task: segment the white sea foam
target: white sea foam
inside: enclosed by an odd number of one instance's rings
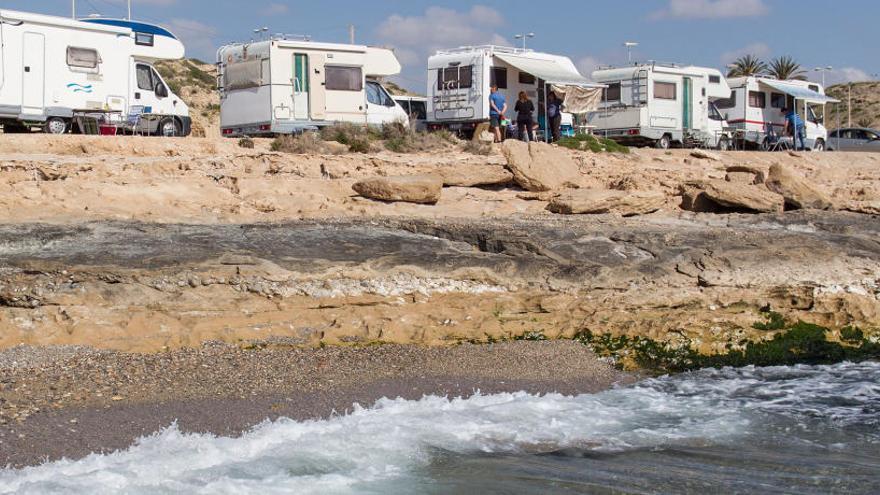
[[[829,418],[856,421],[867,405],[877,406],[879,364],[808,368],[782,368],[709,371],[679,377],[648,381],[635,387],[576,397],[553,395],[541,397],[525,394],[478,395],[468,399],[425,398],[419,401],[383,400],[370,409],[358,408],[350,415],[312,422],[279,421],[263,424],[238,439],[180,433],[176,426],[144,439],[126,451],[108,455],[93,455],[78,461],[61,461],[27,469],[0,471],[0,493],[213,493],[391,493],[386,484],[416,476],[442,451],[457,454],[498,453],[522,454],[571,448],[610,451],[660,446],[722,444],[755,434],[756,419],[769,410],[774,414],[793,414],[807,406],[816,409],[844,392],[856,398],[849,402],[829,405]]]

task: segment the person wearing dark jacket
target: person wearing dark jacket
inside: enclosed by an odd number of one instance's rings
[[[549,123],[553,142],[557,142],[561,136],[562,112],[562,102],[553,91],[548,94],[547,115]]]
[[[520,92],[519,97],[514,109],[517,114],[517,122],[519,135],[520,139],[527,142],[535,140],[533,129],[534,125],[534,121],[533,114],[535,110],[534,105],[525,92]]]

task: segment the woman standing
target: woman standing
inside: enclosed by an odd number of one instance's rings
[[[519,135],[520,139],[527,142],[535,140],[533,129],[534,123],[533,114],[535,110],[534,105],[525,92],[520,92],[515,108],[517,115],[517,122]]]

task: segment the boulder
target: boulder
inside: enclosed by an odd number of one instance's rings
[[[514,180],[514,176],[508,169],[501,165],[497,165],[485,164],[481,165],[471,164],[457,164],[438,168],[436,174],[442,178],[444,186],[453,187],[472,187],[511,184]]]
[[[691,152],[691,156],[695,158],[708,160],[713,161],[721,161],[721,157],[717,154],[704,150],[698,149]]]
[[[772,213],[784,211],[784,198],[760,186],[741,184],[718,180],[712,181],[698,181],[685,183],[679,188],[683,199],[681,207],[686,210],[698,212],[723,213],[748,212],[755,213]]]
[[[766,183],[768,189],[784,197],[786,206],[791,209],[813,209],[826,210],[832,207],[830,199],[824,194],[816,189],[803,178],[795,173],[787,167],[777,163],[771,166]]]
[[[581,177],[578,167],[565,150],[561,148],[538,142],[525,143],[517,140],[506,140],[502,146],[502,152],[507,160],[508,168],[512,173],[516,182],[527,191],[538,192],[556,190],[568,187],[577,187]]]
[[[745,165],[735,165],[727,168],[726,180],[729,182],[744,184],[760,185],[765,183],[766,175],[762,169]]]
[[[652,191],[639,191],[627,192],[612,190],[583,189],[567,191],[552,199],[547,209],[553,213],[566,214],[599,214],[612,213],[627,217],[646,214],[655,212],[662,208],[666,201],[665,195],[661,193]]]
[[[440,199],[443,185],[443,181],[440,177],[432,175],[414,175],[412,176],[382,177],[374,177],[357,182],[352,186],[355,191],[362,196],[370,199],[394,202],[406,202],[422,204],[436,204]]]
[[[872,215],[880,215],[880,201],[850,201],[842,206],[843,210],[851,212]]]

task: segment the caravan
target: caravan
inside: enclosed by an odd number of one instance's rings
[[[714,100],[731,97],[731,89],[721,72],[715,69],[690,66],[665,65],[651,63],[621,68],[613,68],[598,70],[593,73],[593,80],[609,85],[599,109],[589,115],[588,121],[596,133],[628,145],[652,145],[665,150],[674,145],[688,147],[708,147],[726,150],[731,146],[731,137],[726,131],[727,125],[713,103]]]
[[[493,46],[476,46],[439,51],[428,59],[428,100],[427,119],[429,128],[436,129],[444,128],[472,135],[478,124],[490,120],[489,98],[491,85],[496,84],[509,103],[511,110],[519,92],[524,91],[535,104],[538,111],[537,120],[541,128],[545,128],[545,106],[547,93],[554,90],[561,95],[566,93],[566,111],[573,113],[584,113],[597,103],[602,86],[590,83],[580,75],[571,60],[567,57],[537,52],[531,50]],[[593,92],[596,97],[591,99]]]
[[[219,71],[218,80],[221,102],[221,127],[223,136],[262,135],[295,133],[343,122],[367,125],[378,125],[395,122],[408,122],[408,116],[376,78],[397,75],[402,68],[392,50],[356,45],[322,43],[282,37],[253,43],[228,45],[219,49],[217,55]]]
[[[825,104],[839,101],[825,95],[824,89],[820,84],[806,81],[783,81],[766,77],[744,77],[731,79],[729,82],[733,90],[731,98],[718,102],[718,108],[726,115],[732,126],[736,128],[744,141],[752,146],[767,149],[774,136],[781,134],[785,123],[785,116],[782,112],[783,108],[796,109],[805,124],[807,147],[816,151],[823,151],[827,148],[828,134],[823,122]]]
[[[180,136],[188,135],[191,127],[188,107],[168,86],[152,65],[155,61],[181,59],[184,55],[184,46],[171,32],[159,26],[126,20],[95,18],[77,20],[0,9],[0,119],[6,132],[26,131],[37,126],[48,133],[62,134],[70,130],[76,116],[82,114],[99,115],[120,124],[134,123],[149,127],[138,131]]]

